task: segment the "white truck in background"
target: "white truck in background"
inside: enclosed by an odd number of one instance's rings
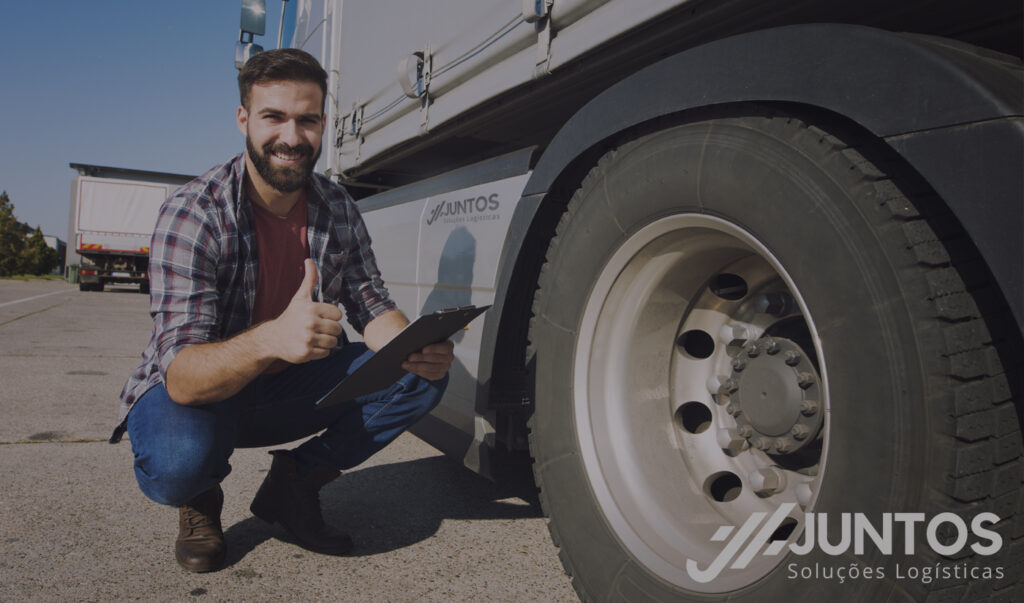
[[[1016,601],[1024,594],[1021,408],[1024,397],[1024,78],[1022,74],[1022,9],[1019,1],[509,0],[295,0],[281,4],[283,44],[312,52],[330,74],[322,169],[357,196],[388,288],[408,315],[469,303],[494,307],[457,338],[452,380],[442,404],[413,431],[476,471],[499,478],[500,461],[528,455],[562,562],[583,600],[668,601]],[[237,63],[257,52],[265,2],[245,0]]]
[[[138,284],[142,293],[149,293],[148,258],[150,241],[160,206],[176,188],[193,178],[183,175],[73,163],[69,166],[78,172],[72,181],[69,222],[67,267],[77,265],[77,277],[80,291],[102,291],[105,285],[116,283]]]

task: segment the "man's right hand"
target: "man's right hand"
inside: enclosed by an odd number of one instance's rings
[[[318,277],[313,260],[307,258],[304,263],[305,274],[298,290],[281,315],[265,324],[265,341],[274,356],[291,363],[296,364],[327,357],[338,342],[338,337],[342,332],[341,320],[342,312],[337,306],[313,301],[312,297]]]
[[[234,395],[279,359],[296,364],[327,357],[337,342],[342,330],[340,323],[342,313],[339,308],[330,304],[313,302],[312,296],[317,280],[316,268],[312,259],[305,259],[304,278],[297,292],[281,315],[223,341],[187,346],[173,358],[166,371],[166,388],[173,400],[182,405],[200,405],[220,401]]]

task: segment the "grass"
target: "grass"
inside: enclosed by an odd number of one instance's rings
[[[32,281],[38,280],[53,281],[61,281],[65,280],[63,275],[53,274],[47,274],[43,275],[22,275],[0,276],[0,280],[9,280]]]

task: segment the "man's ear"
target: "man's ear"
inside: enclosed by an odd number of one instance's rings
[[[236,123],[239,130],[243,136],[247,136],[247,130],[248,112],[245,107],[240,105],[237,110],[236,117]]]

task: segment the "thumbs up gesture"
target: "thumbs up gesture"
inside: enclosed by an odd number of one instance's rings
[[[327,357],[332,349],[337,345],[338,337],[343,331],[339,322],[342,317],[342,312],[337,306],[313,301],[313,293],[318,278],[314,261],[307,258],[304,263],[304,278],[295,294],[282,314],[268,324],[271,328],[268,333],[270,338],[268,343],[274,351],[274,355],[283,360],[296,364]]]

